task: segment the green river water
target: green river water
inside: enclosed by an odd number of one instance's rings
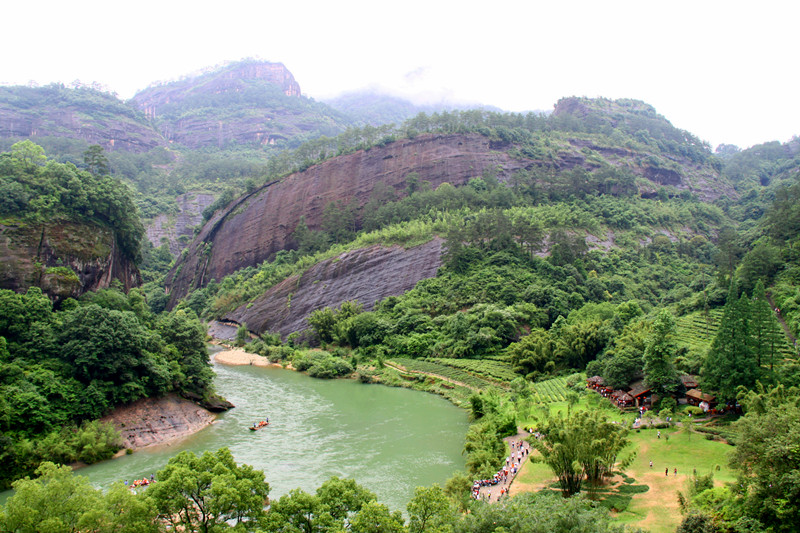
[[[75,473],[89,477],[93,485],[104,488],[118,480],[148,477],[164,466],[169,458],[181,451],[188,450],[197,454],[227,446],[239,463],[246,463],[264,471],[271,488],[270,497],[274,499],[295,488],[311,492],[331,476],[352,478],[378,495],[378,499],[394,510],[404,510],[416,487],[443,483],[457,470],[464,469],[463,443],[468,424],[467,413],[438,396],[406,389],[362,384],[354,380],[319,380],[288,369],[215,365],[217,391],[237,407],[220,415],[214,424],[172,445],[147,448],[119,458],[82,468]],[[268,416],[272,425],[259,431],[252,432],[246,428]]]

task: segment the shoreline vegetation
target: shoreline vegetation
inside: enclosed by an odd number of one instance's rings
[[[699,430],[685,430],[679,423],[657,431],[659,420],[648,418],[646,424],[630,433],[631,443],[629,449],[638,450],[634,462],[628,469],[617,470],[598,487],[588,487],[585,492],[602,507],[608,509],[616,524],[634,527],[645,527],[653,533],[667,533],[679,526],[681,514],[677,511],[677,499],[670,505],[658,507],[652,504],[654,496],[658,501],[670,500],[670,494],[682,489],[690,477],[691,468],[711,477],[718,488],[733,480],[733,474],[724,462],[711,458],[725,452],[728,445],[723,439],[690,437]],[[382,368],[360,365],[346,379],[358,379],[362,382],[409,388],[442,396],[450,402],[475,414],[470,397],[474,395],[486,402],[501,389],[514,387],[489,380],[484,374],[481,382],[466,382],[468,376],[478,379],[476,374],[462,371],[446,375],[435,373],[431,362],[400,361],[385,361]],[[534,404],[538,402],[549,412],[598,409],[619,423],[632,423],[633,413],[621,411],[610,403],[606,404],[585,390],[585,375],[576,381],[581,390],[579,404],[570,408],[568,394],[577,392],[570,379],[562,377],[531,385],[526,400],[518,398],[515,406],[523,416],[513,434],[502,439],[501,456],[512,452],[508,445],[511,440],[523,438],[525,432],[519,428],[534,427],[539,421]],[[494,503],[532,492],[553,492],[559,480],[539,459],[522,463],[518,472],[505,485],[506,495],[500,496],[500,485],[481,490],[481,497]],[[267,357],[248,352],[243,348],[234,348],[216,341],[222,350],[212,355],[212,360],[219,364],[286,368],[298,371],[285,362],[270,362]],[[669,476],[658,473],[648,462],[670,465]],[[673,438],[661,440],[659,436],[662,431]],[[448,368],[440,364],[439,372],[446,373]],[[487,422],[481,416],[476,423]],[[699,455],[692,454],[689,450],[700,451]],[[672,474],[675,467],[681,475]],[[532,456],[538,456],[539,452],[531,451]]]
[[[123,446],[112,458],[117,458],[130,452],[157,446],[170,446],[216,422],[217,415],[190,400],[172,394],[161,398],[148,398],[137,401],[130,405],[120,407],[100,420],[111,423],[121,435]],[[274,367],[292,369],[291,365],[285,366],[278,363],[272,363],[265,357],[248,352],[240,348],[230,348],[218,344],[223,350],[211,354],[211,360],[220,364],[235,366],[249,365],[263,367]],[[74,463],[73,469],[81,468],[84,463]]]
[[[219,345],[224,349],[211,355],[211,360],[217,363],[232,366],[246,366],[271,367],[284,368],[293,370],[293,366],[270,362],[267,357],[245,351],[243,348],[229,348],[223,345]]]

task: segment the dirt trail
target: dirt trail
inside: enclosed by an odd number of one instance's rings
[[[776,307],[771,295],[767,295],[767,299],[772,309],[775,314],[778,321],[781,325],[787,337],[792,345],[797,349],[797,340],[792,333],[781,314],[779,309]]]

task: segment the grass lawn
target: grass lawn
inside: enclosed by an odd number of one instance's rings
[[[639,433],[633,432],[629,433],[632,449],[636,450],[637,456],[626,474],[635,480],[635,485],[648,485],[649,491],[634,495],[626,510],[615,515],[619,522],[646,529],[654,533],[673,533],[681,521],[677,498],[677,491],[686,491],[686,484],[696,468],[698,476],[713,472],[716,484],[735,480],[735,476],[727,465],[727,457],[733,447],[721,442],[707,440],[704,434],[686,432],[680,428],[661,429],[661,439],[657,438],[657,429],[642,429]],[[511,495],[532,490],[539,490],[555,482],[555,478],[547,466],[529,461],[524,464],[511,489]],[[561,406],[552,404],[552,409],[566,408],[566,402]],[[621,415],[619,419],[628,420],[628,415]],[[665,468],[669,468],[669,475],[665,476]],[[679,475],[673,474],[676,467]],[[648,466],[653,460],[653,467]]]
[[[713,471],[716,484],[733,481],[735,476],[727,464],[732,447],[721,442],[707,440],[703,434],[688,433],[679,428],[661,429],[661,438],[657,439],[657,430],[652,429],[630,434],[632,444],[637,450],[637,457],[626,473],[640,483],[649,485],[650,489],[647,493],[636,495],[626,511],[617,516],[621,522],[645,528],[654,533],[674,532],[681,520],[676,491],[686,491],[686,483],[692,476],[694,468],[700,476]],[[665,468],[669,468],[669,475],[665,476]],[[673,475],[676,467],[679,475]],[[653,467],[648,466],[652,459]]]

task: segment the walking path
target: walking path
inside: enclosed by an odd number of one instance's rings
[[[790,329],[786,323],[779,309],[776,307],[771,295],[767,295],[767,299],[776,316],[776,317],[789,341],[797,349],[797,340],[792,333]]]
[[[509,454],[507,457],[506,465],[508,468],[508,473],[505,478],[501,477],[499,482],[495,485],[489,485],[478,488],[477,499],[492,502],[496,502],[503,498],[507,498],[509,490],[514,479],[519,472],[532,451],[531,447],[524,439],[528,438],[530,434],[524,430],[520,430],[518,434],[504,439],[508,446]],[[516,465],[516,471],[514,471],[512,465]],[[502,474],[502,470],[498,473]]]

